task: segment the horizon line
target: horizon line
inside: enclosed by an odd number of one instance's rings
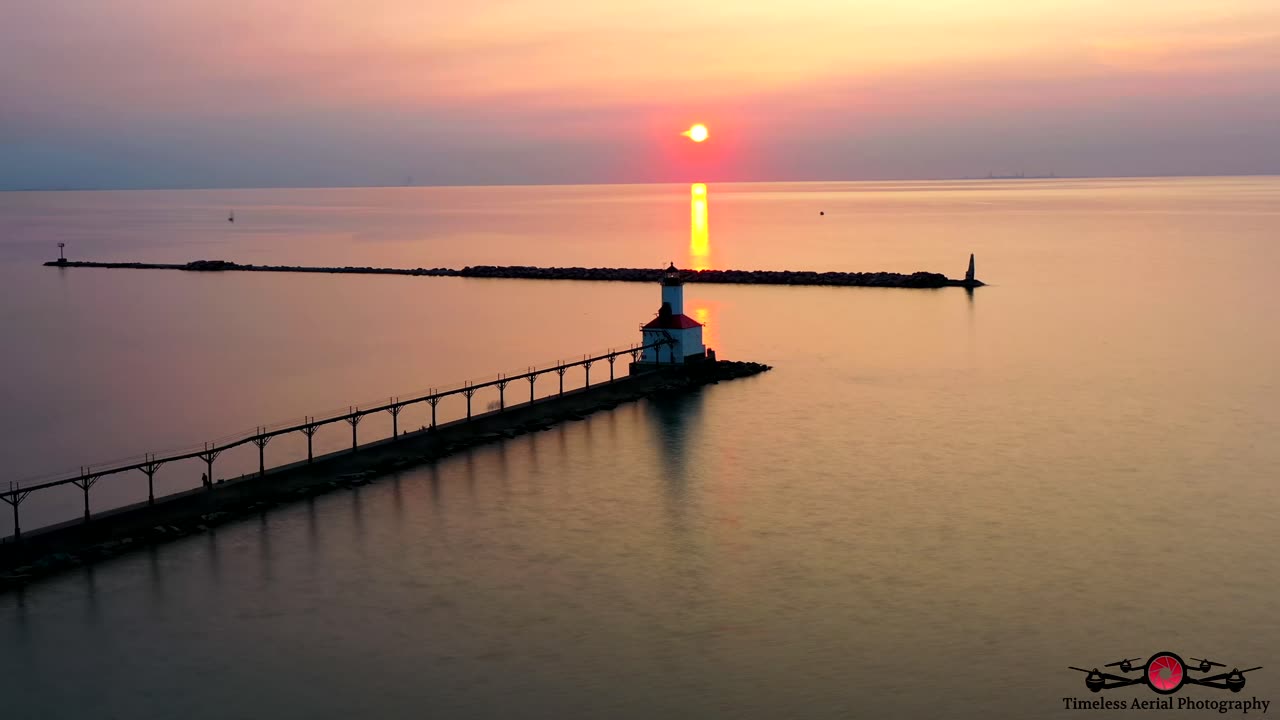
[[[130,192],[155,191],[266,190],[377,189],[440,188],[579,187],[662,185],[682,185],[699,182],[722,185],[784,183],[796,184],[813,183],[849,183],[987,181],[1056,181],[1063,180],[1136,179],[1280,177],[1280,172],[1258,173],[1192,173],[1100,175],[1004,176],[991,177],[981,176],[893,177],[851,179],[679,181],[619,182],[546,182],[454,183],[375,184],[363,185],[339,184],[293,185],[222,185],[87,187],[38,187],[0,188],[0,193],[57,192]]]

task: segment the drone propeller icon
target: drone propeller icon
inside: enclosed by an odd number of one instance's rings
[[[1197,664],[1189,666],[1176,654],[1169,652],[1161,652],[1151,656],[1144,664],[1136,665],[1142,658],[1124,659],[1106,664],[1104,668],[1118,668],[1119,675],[1100,670],[1096,667],[1090,670],[1072,666],[1068,668],[1086,674],[1085,684],[1090,691],[1096,693],[1102,690],[1145,684],[1158,694],[1173,694],[1187,684],[1228,690],[1234,693],[1240,692],[1247,682],[1244,674],[1261,668],[1261,666],[1241,670],[1234,667],[1229,671],[1210,675],[1214,668],[1226,668],[1224,664],[1206,659],[1189,658]],[[1141,672],[1138,676],[1126,675],[1134,672]],[[1199,672],[1200,676],[1191,676],[1191,672]]]

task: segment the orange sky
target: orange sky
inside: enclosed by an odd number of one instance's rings
[[[1280,104],[1280,4],[1272,0],[1065,0],[886,2],[882,0],[596,3],[569,0],[509,0],[445,3],[416,0],[211,2],[61,0],[10,7],[0,31],[0,93],[21,100],[0,110],[1,147],[39,167],[40,152],[72,173],[75,164],[48,148],[59,141],[99,153],[107,167],[122,143],[165,142],[194,132],[192,147],[220,148],[280,139],[316,148],[371,135],[369,166],[382,168],[395,153],[393,139],[427,162],[426,147],[440,146],[446,164],[463,162],[460,149],[473,149],[496,164],[504,151],[531,182],[572,171],[647,179],[684,174],[687,163],[711,164],[721,175],[767,174],[814,143],[854,144],[863,151],[862,164],[848,169],[849,176],[952,173],[945,159],[932,164],[920,153],[892,161],[907,132],[919,132],[926,147],[999,146],[990,127],[1018,120],[1015,135],[1048,124],[1056,126],[1021,139],[1033,157],[1070,164],[1070,144],[1100,157],[1125,140],[1159,135],[1165,144],[1187,145],[1187,173],[1213,157],[1201,144],[1220,133],[1267,133]],[[683,158],[678,133],[694,121],[706,122],[715,134],[702,158]],[[569,149],[627,145],[614,168],[580,162]],[[1149,148],[1127,160],[1141,173],[1162,157]],[[0,167],[0,183],[12,185],[18,172]],[[1228,148],[1227,159],[1246,157],[1242,148]],[[1094,172],[1110,175],[1125,168],[1097,167]]]

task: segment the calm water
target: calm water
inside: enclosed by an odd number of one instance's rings
[[[99,566],[0,597],[0,690],[8,717],[340,718],[357,717],[1070,717],[1060,698],[1091,696],[1067,665],[1091,666],[1166,650],[1262,669],[1242,693],[1280,701],[1276,542],[1280,469],[1280,290],[1280,178],[710,185],[705,206],[688,186],[303,190],[0,194],[1,481],[28,479],[80,465],[197,444],[251,427],[632,343],[659,301],[656,285],[41,269],[62,241],[73,259],[429,266],[485,263],[919,271],[961,274],[971,251],[988,286],[979,292],[688,286],[686,303],[721,356],[769,362],[775,371],[672,402],[640,403]],[[23,505],[24,528],[76,515],[76,490],[33,497]],[[144,476],[107,478],[94,489],[95,509],[143,498]],[[167,491],[198,484],[200,466],[162,468],[156,484]],[[254,451],[219,458],[219,476],[252,470]],[[269,460],[286,461],[306,451],[301,438],[269,445]],[[344,425],[316,437],[331,450],[350,440]],[[362,435],[386,434],[390,418],[361,424]]]

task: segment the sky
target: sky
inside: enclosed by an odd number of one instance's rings
[[[1273,0],[793,0],[689,1],[457,0],[8,0],[0,5],[0,188],[226,187],[942,178],[1014,173],[1076,175],[1280,174],[1280,2]],[[679,134],[697,121],[710,127],[711,139],[698,145]]]

